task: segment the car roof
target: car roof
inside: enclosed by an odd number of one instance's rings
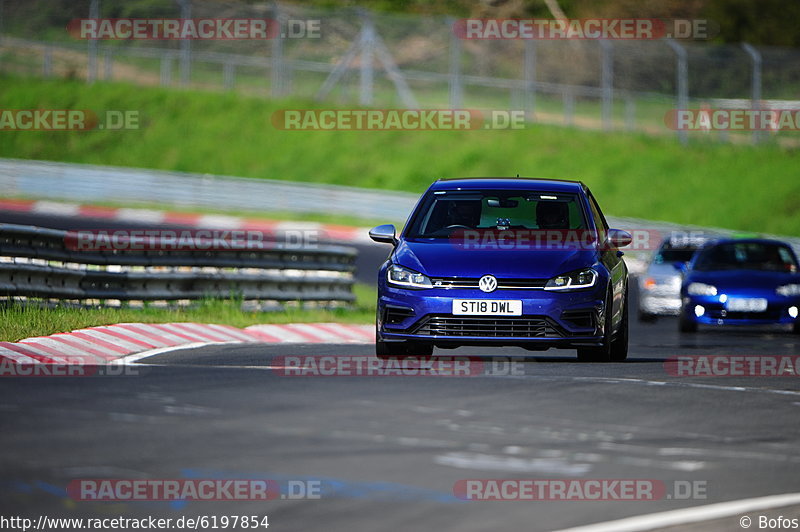
[[[503,178],[497,177],[493,178],[462,178],[440,179],[431,185],[430,190],[478,190],[489,189],[530,190],[569,193],[580,193],[584,185],[579,181],[551,179],[529,178],[525,177]]]
[[[755,238],[724,238],[708,241],[704,247],[710,247],[721,244],[740,243],[754,243],[780,245],[792,248],[789,243],[777,239]]]

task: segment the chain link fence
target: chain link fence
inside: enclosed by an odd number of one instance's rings
[[[80,0],[56,6],[49,0],[3,1],[0,13],[0,71],[20,75],[129,82],[144,85],[179,86],[216,90],[235,90],[244,94],[317,100],[333,104],[384,107],[500,109],[524,110],[529,121],[594,129],[640,131],[656,134],[676,134],[682,139],[706,137],[729,141],[776,141],[792,144],[799,140],[795,131],[756,132],[672,131],[665,118],[675,108],[753,108],[800,109],[800,50],[661,40],[464,40],[453,32],[454,18],[378,13],[358,8],[327,9],[269,2],[253,4],[232,0],[158,0],[132,3],[121,0]],[[231,40],[78,40],[65,27],[75,18],[115,18],[272,19],[280,22],[281,35],[269,39]]]

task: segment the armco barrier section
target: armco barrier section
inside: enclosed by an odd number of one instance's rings
[[[202,250],[137,249],[106,249],[99,246],[91,250],[82,250],[69,243],[74,234],[65,231],[10,224],[0,224],[0,296],[76,300],[165,301],[236,297],[245,300],[282,301],[350,302],[354,300],[352,288],[357,250],[346,246],[322,245],[289,248],[277,242],[249,248],[246,242],[230,242],[231,249]]]

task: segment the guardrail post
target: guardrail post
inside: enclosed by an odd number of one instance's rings
[[[671,39],[665,40],[675,53],[677,58],[676,71],[676,106],[678,110],[688,109],[688,62],[686,49],[681,45]],[[678,129],[677,133],[680,143],[685,145],[688,141],[688,132],[682,129]]]
[[[602,96],[602,128],[607,131],[612,129],[611,116],[612,118],[613,92],[613,45],[608,41],[604,39],[598,41],[601,47],[602,59],[601,84]]]
[[[463,89],[461,75],[461,44],[460,39],[453,30],[454,18],[449,17],[445,20],[450,29],[449,56],[449,105],[451,109],[460,109],[463,104]]]
[[[753,46],[747,43],[742,43],[742,47],[752,60],[751,91],[751,109],[760,109],[762,105],[762,65],[763,63],[761,53]],[[752,140],[754,144],[760,143],[762,136],[762,132],[758,130],[752,131]]]
[[[90,39],[88,43],[88,53],[87,76],[87,83],[92,83],[96,80],[97,72],[97,39]],[[89,12],[89,19],[96,19],[100,18],[100,0],[91,0]]]

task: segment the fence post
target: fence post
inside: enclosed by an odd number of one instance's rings
[[[163,86],[168,86],[171,84],[172,64],[172,59],[171,52],[165,49],[162,52],[160,74],[160,84]]]
[[[678,111],[679,110],[688,108],[688,65],[686,48],[671,39],[665,40],[675,53],[677,58],[676,71],[676,103]],[[680,142],[685,145],[688,141],[688,131],[679,128],[677,134]]]
[[[273,38],[271,44],[271,69],[270,73],[271,93],[272,97],[279,97],[283,95],[284,91],[283,77],[284,75],[283,50],[283,21],[282,23],[280,8],[277,2],[272,2],[272,16],[278,26],[277,34]]]
[[[360,65],[359,105],[372,105],[373,101],[373,86],[374,80],[373,57],[373,53],[375,41],[375,34],[374,23],[369,12],[365,9],[361,9],[360,12],[362,23]]]
[[[181,85],[189,85],[191,74],[191,39],[182,39],[180,43],[181,59],[180,63],[181,81]],[[185,20],[191,18],[191,0],[179,0],[181,11],[180,17]]]
[[[108,81],[112,79],[112,49],[109,47],[104,50],[104,79]]]
[[[460,37],[456,35],[453,30],[454,18],[448,17],[446,20],[450,30],[450,41],[449,45],[450,49],[449,60],[449,105],[451,109],[460,109],[463,104],[463,90],[461,74],[461,46]]]
[[[601,47],[602,57],[601,87],[602,91],[602,123],[603,129],[607,131],[611,129],[611,125],[613,97],[613,47],[611,43],[604,39],[600,39],[599,43]]]
[[[88,43],[88,53],[87,76],[87,83],[92,83],[96,80],[97,72],[97,39],[90,39]],[[91,0],[89,12],[89,19],[98,19],[100,16],[100,0]]]
[[[572,88],[573,87],[565,86],[562,95],[563,99],[564,115],[564,124],[568,126],[573,125],[574,103],[574,96]]]
[[[742,47],[752,60],[752,74],[751,81],[752,85],[751,92],[751,109],[760,109],[762,105],[762,57],[760,52],[754,47],[747,43],[742,43]],[[759,143],[762,137],[762,132],[758,130],[754,130],[752,134],[752,140],[754,144]]]
[[[46,43],[44,47],[43,54],[43,61],[42,70],[44,78],[50,78],[52,74],[52,43]]]
[[[530,114],[530,119],[533,120],[535,116],[536,108],[536,42],[532,39],[525,40],[524,59],[524,78],[526,82],[525,97],[525,108],[526,114]]]
[[[632,95],[628,94],[625,100],[625,118],[626,130],[630,131],[634,131],[636,127],[636,120],[635,116],[636,112],[636,105],[634,97]]]
[[[223,85],[225,90],[231,90],[234,88],[235,80],[235,65],[229,60],[223,64]]]

